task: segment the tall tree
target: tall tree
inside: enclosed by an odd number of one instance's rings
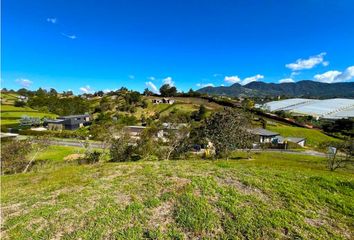
[[[165,84],[161,86],[160,91],[161,96],[166,97],[172,97],[177,95],[177,91],[176,87],[172,86],[169,85],[169,84]]]
[[[250,117],[243,111],[230,108],[225,108],[223,111],[215,113],[210,118],[206,119],[204,124],[201,129],[203,133],[200,135],[212,143],[215,148],[215,153],[217,157],[222,157],[227,156],[232,151],[238,149],[244,149],[249,153],[254,139],[254,135],[248,130],[251,128],[249,121]]]

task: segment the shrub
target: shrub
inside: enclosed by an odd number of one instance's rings
[[[27,157],[29,153],[30,153],[32,149],[32,145],[30,141],[28,140],[19,141],[17,140],[11,140],[6,142],[2,141],[1,148],[1,173],[4,174],[10,174],[17,173],[23,171],[28,163],[28,159]]]
[[[110,153],[111,161],[116,162],[122,162],[129,161],[132,153],[132,150],[133,146],[129,145],[129,135],[124,133],[122,133],[120,137],[116,139],[114,139],[111,145],[110,149]]]
[[[20,101],[16,100],[14,104],[15,107],[22,107],[26,106],[26,103],[24,101]]]
[[[93,151],[93,152],[86,153],[84,157],[85,158],[82,158],[78,159],[78,163],[81,164],[93,164],[99,162],[100,157],[101,155],[101,153],[97,151]]]

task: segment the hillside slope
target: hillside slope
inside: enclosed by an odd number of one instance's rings
[[[307,80],[291,83],[276,83],[252,82],[243,86],[237,83],[232,85],[228,87],[208,87],[197,90],[198,92],[202,93],[218,95],[237,96],[274,96],[285,95],[291,97],[300,97],[323,98],[333,98],[337,97],[350,98],[354,98],[354,82],[338,83],[333,83],[331,84],[318,82]]]

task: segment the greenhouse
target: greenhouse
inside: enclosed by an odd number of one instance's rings
[[[354,99],[345,99],[339,98],[333,99],[319,100],[311,99],[296,98],[290,99],[269,102],[265,104],[260,108],[267,110],[271,112],[278,111],[287,111],[293,113],[297,115],[307,115],[319,118],[335,119],[342,118],[349,118],[354,117]]]

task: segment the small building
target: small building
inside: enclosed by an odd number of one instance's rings
[[[75,130],[84,126],[86,126],[90,124],[90,117],[87,113],[82,115],[75,115],[63,116],[59,117],[55,120],[46,120],[46,122],[48,129],[53,130]]]
[[[163,103],[170,104],[174,104],[175,102],[175,100],[167,98],[163,98],[162,101]]]
[[[278,144],[286,144],[287,142],[291,142],[297,144],[302,147],[306,146],[305,145],[306,140],[305,138],[295,137],[286,137],[278,136],[275,138],[275,142],[276,140]]]
[[[257,129],[252,129],[251,132],[258,137],[258,142],[261,143],[272,143],[276,137],[280,135],[279,133],[274,132],[261,128],[255,128]]]
[[[19,95],[21,96],[17,96],[18,101],[25,102],[29,101],[28,100],[28,97],[26,96]]]
[[[154,104],[158,104],[162,103],[162,99],[153,99],[152,102]]]
[[[131,137],[136,138],[140,137],[139,136],[146,127],[144,126],[126,126],[123,128]]]
[[[174,104],[175,102],[175,100],[167,98],[163,98],[161,99],[154,99],[153,98],[152,103],[157,104],[165,103],[166,104]]]

